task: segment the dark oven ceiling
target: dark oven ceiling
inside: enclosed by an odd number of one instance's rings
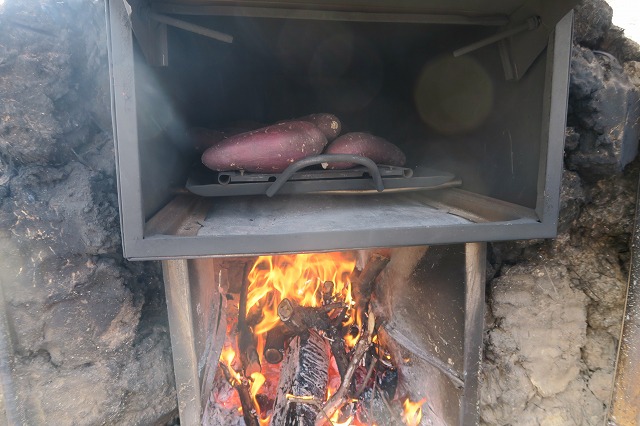
[[[511,16],[521,7],[548,9],[553,8],[564,9],[563,15],[578,2],[576,1],[550,1],[498,0],[485,1],[471,0],[398,0],[394,1],[386,0],[357,0],[341,1],[335,0],[329,1],[315,0],[311,1],[303,0],[148,0],[160,9],[179,7],[199,8],[212,6],[278,8],[370,12],[422,13],[427,14],[458,14],[468,16],[487,16],[494,15]]]
[[[505,31],[513,30],[524,25],[533,18],[539,21],[539,25],[532,30],[512,36],[510,44],[505,51],[511,65],[508,74],[510,79],[520,79],[527,71],[535,59],[545,48],[550,34],[559,20],[577,4],[579,0],[493,0],[489,1],[469,0],[353,0],[346,1],[297,0],[147,0],[153,12],[159,14],[239,16],[326,20],[397,22],[419,22],[435,24],[440,23],[495,26]],[[133,4],[141,4],[141,0],[127,0]]]

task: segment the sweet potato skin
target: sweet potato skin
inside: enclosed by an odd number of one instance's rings
[[[335,115],[327,113],[315,113],[317,114],[312,114],[299,118],[299,120],[306,121],[311,123],[315,125],[323,132],[328,141],[333,141],[340,134],[342,127],[340,120]]]
[[[202,161],[205,166],[216,171],[244,170],[249,172],[272,173],[280,173],[292,163],[308,156],[321,153],[327,143],[326,137],[316,126],[306,121],[299,120],[280,123],[232,136],[220,141],[205,151],[202,156]]]
[[[351,154],[366,157],[370,159],[377,164],[381,164],[401,167],[405,165],[406,161],[406,156],[397,146],[383,138],[378,136],[363,132],[351,132],[340,136],[328,145],[324,153],[329,154]],[[357,165],[353,163],[329,163],[328,169],[347,169]]]
[[[289,119],[280,121],[277,123],[282,123],[296,121],[305,121],[313,124],[320,129],[327,139],[329,141],[334,140],[340,133],[342,129],[341,121],[335,115],[328,113],[315,113],[293,119]]]

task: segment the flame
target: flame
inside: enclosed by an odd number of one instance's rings
[[[316,253],[291,255],[259,256],[247,276],[249,284],[247,291],[247,317],[253,314],[254,320],[259,314],[260,320],[251,324],[252,330],[257,339],[257,353],[262,357],[266,333],[280,322],[277,312],[278,306],[284,297],[302,306],[316,307],[323,304],[323,284],[327,281],[333,282],[332,301],[340,301],[352,307],[356,304],[352,301],[350,277],[356,266],[355,253]],[[239,382],[248,380],[250,384],[250,393],[258,410],[261,411],[256,396],[264,384],[267,394],[272,386],[274,372],[279,373],[279,368],[262,362],[262,372],[253,373],[250,378],[245,378],[232,367],[234,363],[239,364],[234,348],[234,343],[230,340],[225,343],[219,361],[228,367],[233,379]],[[360,423],[352,416],[339,424],[337,415],[331,422],[336,426],[347,426]],[[261,426],[269,426],[270,416],[266,416],[267,412],[260,412],[258,419]],[[355,320],[355,310],[351,309],[346,318],[345,327],[349,327]],[[347,336],[352,348],[358,337]],[[339,385],[339,381],[327,393],[335,392]],[[336,366],[335,376],[339,377]]]
[[[258,407],[259,405],[256,399],[256,395],[259,390],[265,382],[266,380],[265,376],[259,372],[253,372],[251,376],[252,381],[250,389],[250,393],[254,401],[255,407]]]
[[[231,373],[233,380],[238,381],[238,382],[242,381],[242,377],[233,367],[233,361],[235,360],[236,354],[232,347],[225,344],[221,353],[220,357],[220,361],[225,363],[229,368],[229,372]]]
[[[362,319],[361,315],[354,315],[355,319],[355,323],[356,323],[358,332],[355,336],[351,335],[351,333],[347,333],[345,337],[344,338],[345,343],[348,348],[354,348],[357,343],[360,337],[362,328]],[[353,323],[354,319],[350,322]]]
[[[260,426],[269,426],[270,421],[271,417],[272,416],[268,416],[265,418],[259,418],[259,420]]]
[[[232,363],[235,358],[236,354],[234,350],[231,346],[224,346],[220,356],[220,360],[224,362],[227,366],[232,367]]]
[[[339,423],[339,419],[341,412],[340,410],[337,410],[332,416],[329,420],[330,420],[330,424],[333,426],[351,426],[354,419],[354,416],[352,415],[348,417],[345,421]]]
[[[422,417],[422,406],[426,401],[426,397],[417,402],[411,402],[408,397],[403,403],[404,411],[402,415],[403,420],[407,426],[416,426],[419,424]]]
[[[285,298],[292,300],[303,306],[319,306],[321,302],[321,295],[319,290],[324,281],[331,281],[335,284],[334,289],[334,294],[344,294],[346,303],[351,303],[351,283],[349,278],[355,267],[356,262],[354,255],[347,253],[339,252],[335,253],[312,253],[291,255],[261,256],[256,261],[248,275],[249,284],[247,299],[247,311],[257,304],[264,316],[255,327],[254,332],[258,335],[264,334],[278,323],[277,306]]]

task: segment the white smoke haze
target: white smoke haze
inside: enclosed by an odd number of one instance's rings
[[[613,9],[613,24],[624,29],[626,37],[640,43],[640,2],[637,0],[607,0],[607,2]]]

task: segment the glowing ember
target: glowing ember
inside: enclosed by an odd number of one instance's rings
[[[426,401],[426,397],[417,402],[411,402],[408,398],[403,402],[404,411],[402,416],[403,420],[407,426],[416,426],[419,424],[422,417],[422,406]]]
[[[348,426],[352,425],[353,417],[354,416],[350,416],[346,421],[342,422],[338,422],[337,419],[339,412],[334,415],[335,419],[336,417],[335,421],[332,417],[331,422],[331,424],[334,426]]]

